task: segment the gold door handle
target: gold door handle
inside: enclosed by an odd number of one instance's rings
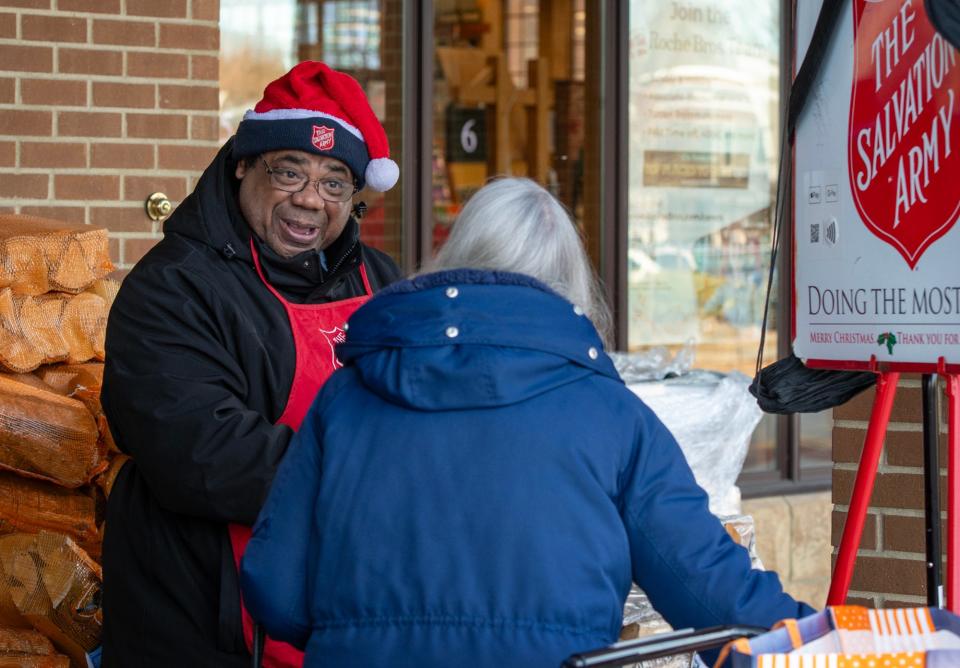
[[[170,215],[173,209],[172,204],[167,196],[161,192],[155,192],[148,197],[145,204],[147,214],[153,221],[161,221]]]

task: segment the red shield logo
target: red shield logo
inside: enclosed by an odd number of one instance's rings
[[[849,118],[848,169],[853,198],[859,214],[872,233],[898,250],[911,268],[915,268],[925,250],[951,229],[960,213],[960,87],[960,54],[936,32],[926,15],[923,0],[853,0],[855,38],[853,80]]]
[[[333,370],[340,369],[343,365],[337,357],[335,349],[337,345],[346,341],[346,333],[341,327],[335,327],[330,330],[318,329],[323,336],[329,346],[331,358],[331,366]]]
[[[323,126],[314,125],[313,129],[312,144],[319,150],[327,151],[334,148],[334,129]]]

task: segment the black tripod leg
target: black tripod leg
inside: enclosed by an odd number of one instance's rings
[[[939,443],[938,376],[934,374],[922,374],[922,392],[925,516],[927,583],[927,604],[932,607],[942,607],[943,603],[940,518],[939,481]]]

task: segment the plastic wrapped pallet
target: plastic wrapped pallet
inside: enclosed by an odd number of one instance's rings
[[[9,287],[17,295],[38,295],[52,291],[80,293],[114,269],[109,257],[109,243],[106,229],[67,223],[38,217],[4,213],[0,218],[0,287]]]
[[[750,379],[738,372],[723,374],[699,370],[688,370],[693,358],[685,348],[673,359],[656,349],[647,353],[613,355],[613,360],[626,385],[653,410],[675,437],[689,464],[699,485],[707,492],[711,511],[717,515],[735,515],[740,513],[740,493],[736,483],[746,457],[751,436],[762,416],[755,399],[749,392]]]
[[[87,483],[107,466],[96,420],[83,402],[32,386],[0,373],[0,467],[26,476],[50,481],[63,486],[73,488]]]
[[[35,533],[45,530],[53,531],[70,536],[93,558],[100,558],[101,538],[97,529],[96,502],[93,497],[82,491],[65,489],[42,481],[25,478],[11,473],[0,472],[0,534],[9,534],[18,532]]]
[[[102,575],[101,568],[66,535],[42,531],[24,547],[21,536],[0,537],[0,562],[5,576],[2,583],[20,613],[34,628],[52,641],[54,645],[70,657],[71,664],[79,668],[87,664],[87,653],[99,647],[102,624],[102,612],[100,606]]]
[[[69,668],[69,658],[55,652],[54,648],[49,639],[35,630],[21,629],[0,628],[0,668]]]
[[[37,296],[15,295],[9,287],[0,291],[0,365],[13,372],[21,373],[31,371],[41,365],[60,362],[79,363],[92,359],[103,360],[106,325],[110,304],[107,300],[112,292],[105,289],[101,291],[106,298],[92,289],[78,294],[50,293]]]

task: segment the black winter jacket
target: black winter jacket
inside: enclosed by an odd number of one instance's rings
[[[164,226],[165,237],[137,264],[123,282],[108,321],[102,403],[117,445],[134,459],[120,472],[108,501],[103,551],[104,585],[103,667],[149,666],[248,666],[249,656],[242,640],[238,581],[227,531],[227,523],[253,524],[292,434],[289,427],[273,424],[283,412],[294,375],[295,351],[288,319],[280,302],[267,290],[256,273],[249,246],[249,231],[238,210],[229,141]],[[322,275],[305,300],[311,303],[336,301],[365,293],[358,267],[363,262],[374,291],[399,278],[399,269],[385,254],[359,243],[359,225],[351,219],[340,239],[326,250],[330,275]],[[269,266],[267,274],[283,282],[284,266]],[[292,277],[291,284],[302,283],[302,277]]]

